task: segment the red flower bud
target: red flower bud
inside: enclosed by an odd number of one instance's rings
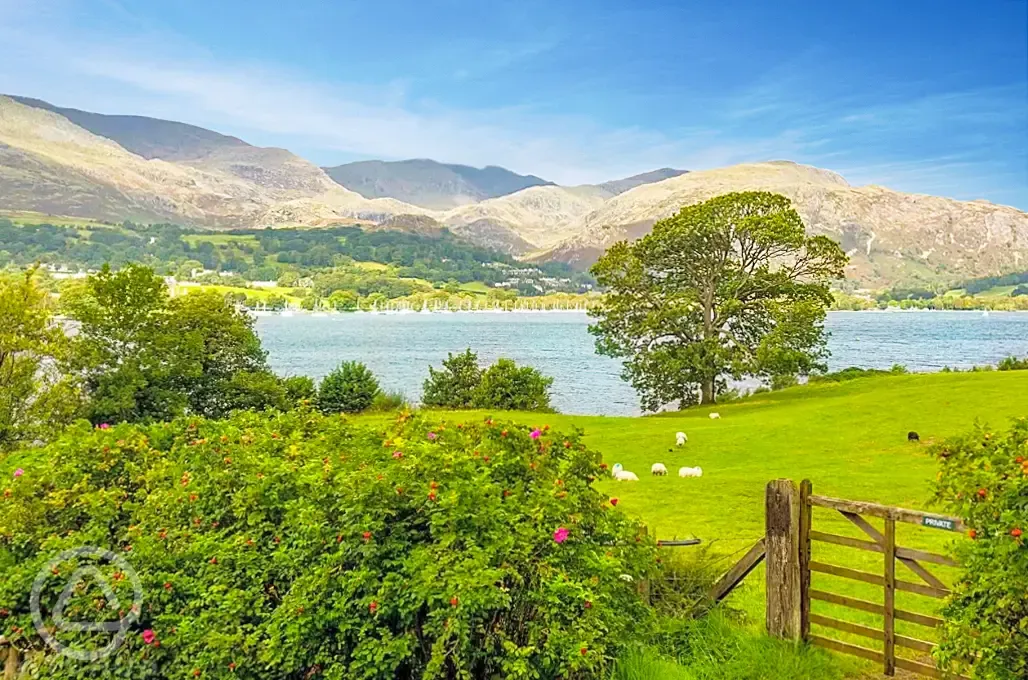
[[[613,506],[617,506],[619,502],[619,499],[615,497],[610,499],[610,504]]]
[[[367,542],[372,538],[372,533],[369,531],[365,531],[362,536],[364,541]]]
[[[1015,528],[1010,532],[1013,537],[1018,538],[1022,535],[1022,530],[1019,528]]]
[[[457,607],[459,602],[457,597],[455,595],[450,601],[451,606],[453,607]]]

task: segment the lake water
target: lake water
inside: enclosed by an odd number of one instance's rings
[[[587,331],[589,316],[577,312],[506,313],[344,314],[324,316],[260,317],[256,325],[273,369],[282,374],[322,377],[342,361],[361,360],[378,376],[384,390],[404,392],[411,400],[418,400],[429,364],[438,367],[448,354],[471,347],[484,365],[502,356],[532,366],[553,377],[553,404],[560,412],[580,414],[633,415],[640,412],[634,390],[619,378],[620,362],[595,354],[593,337]],[[1028,356],[1028,313],[976,312],[831,312],[827,318],[831,371],[847,367],[888,368],[898,363],[913,371],[934,371],[946,366],[966,368],[975,365],[992,364],[1009,355]]]

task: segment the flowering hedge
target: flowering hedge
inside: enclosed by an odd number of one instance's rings
[[[997,433],[979,425],[969,433],[937,445],[934,450],[941,463],[936,495],[965,520],[971,540],[961,542],[958,552],[964,571],[945,610],[946,623],[938,657],[944,664],[966,665],[980,656],[973,666],[975,677],[1005,679],[1028,678],[1028,547],[1025,534],[1028,530],[1028,419],[1022,417],[1005,433]]]
[[[598,456],[572,436],[506,423],[431,422],[406,414],[383,430],[354,425],[344,418],[301,410],[286,414],[241,413],[224,422],[183,418],[167,424],[92,429],[81,423],[51,445],[0,462],[0,631],[22,649],[44,650],[29,615],[29,592],[38,573],[52,555],[84,544],[118,550],[138,574],[146,597],[126,642],[105,662],[86,666],[49,652],[29,656],[33,671],[47,678],[123,677],[288,678],[601,678],[622,646],[645,630],[651,614],[638,597],[636,581],[650,573],[656,549],[591,483],[607,473]],[[85,588],[76,590],[66,614],[70,618],[105,609],[104,596]],[[132,600],[130,578],[107,572],[122,608]],[[54,600],[65,584],[57,573],[46,581],[43,602]],[[58,633],[61,642],[81,642],[91,633]]]

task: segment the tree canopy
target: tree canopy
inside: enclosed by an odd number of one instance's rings
[[[56,370],[56,364],[66,353],[67,339],[61,328],[54,323],[52,306],[48,295],[36,285],[33,269],[20,276],[12,277],[0,276],[0,452],[51,434],[72,418],[77,401],[77,393],[72,382]]]
[[[807,373],[824,369],[823,359],[827,356],[823,320],[832,300],[829,284],[842,277],[847,258],[837,243],[824,236],[807,236],[802,221],[787,197],[767,192],[730,193],[686,208],[654,225],[652,232],[635,243],[618,242],[591,269],[600,284],[609,289],[603,304],[591,313],[597,320],[589,329],[597,338],[597,352],[624,360],[623,377],[638,390],[644,408],[651,411],[676,402],[681,406],[714,402],[730,379]]]
[[[221,418],[234,408],[284,407],[287,393],[267,367],[266,357],[249,317],[215,293],[201,293],[170,299],[162,280],[146,267],[131,265],[115,273],[106,267],[86,281],[86,285],[64,304],[71,318],[79,323],[64,370],[80,380],[88,400],[86,414],[94,423],[168,419],[186,412]]]

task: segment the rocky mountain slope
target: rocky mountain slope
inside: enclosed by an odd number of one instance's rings
[[[357,219],[377,220],[400,213],[420,214],[427,211],[392,199],[369,200],[336,184],[318,167],[284,150],[254,147],[238,140],[181,124],[130,117],[109,117],[68,110],[70,115],[93,128],[119,138],[139,154],[109,136],[97,134],[71,121],[55,107],[0,96],[0,192],[5,210],[27,210],[113,220],[165,220],[217,227],[289,224],[318,224]],[[154,132],[153,143],[144,143],[146,128]],[[131,125],[121,125],[119,119],[131,118]]]
[[[496,166],[478,168],[462,165],[440,163],[429,159],[413,159],[393,162],[377,161],[364,161],[324,168],[325,172],[339,184],[368,198],[393,198],[425,208],[437,210],[445,210],[509,194],[534,186],[553,184],[533,175],[524,176]]]
[[[612,195],[617,195],[641,185],[648,184],[679,176],[689,172],[686,170],[675,169],[666,167],[617,180],[605,182],[596,186]]]
[[[602,205],[609,195],[596,187],[588,186],[578,187],[538,186],[450,211],[442,216],[441,221],[458,233],[474,241],[480,232],[488,233],[491,240],[500,241],[503,250],[517,254],[552,246],[569,233],[565,229],[576,220]],[[518,240],[531,245],[530,249],[517,244]]]
[[[901,193],[877,186],[852,187],[838,174],[785,161],[747,164],[696,173],[666,168],[603,184],[564,187],[495,167],[478,169],[429,161],[361,162],[324,170],[284,149],[254,147],[242,140],[186,124],[135,116],[111,116],[53,106],[42,101],[0,96],[0,210],[23,210],[104,220],[169,221],[208,227],[315,226],[357,222],[378,228],[433,234],[445,227],[470,242],[535,259],[559,259],[585,269],[613,242],[645,235],[656,221],[687,205],[729,191],[768,190],[789,196],[812,233],[824,233],[840,241],[851,256],[849,275],[852,286],[912,285],[950,281],[1028,269],[1028,214],[1010,207]]]
[[[1011,207],[999,206],[983,201],[965,201],[896,192],[879,186],[852,187],[837,173],[789,162],[777,161],[694,172],[630,190],[610,199],[566,228],[576,232],[539,257],[561,260],[583,268],[595,261],[610,244],[623,239],[634,239],[648,233],[655,221],[671,215],[682,207],[729,191],[766,190],[789,196],[811,233],[825,234],[839,241],[852,259],[846,276],[858,285],[875,286],[897,283],[914,284],[966,278],[986,273],[1028,268],[1028,214]]]

